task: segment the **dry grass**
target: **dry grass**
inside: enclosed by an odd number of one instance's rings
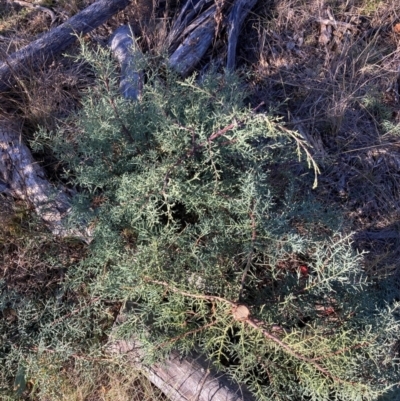
[[[72,362],[70,366],[67,366],[58,373],[57,384],[57,389],[49,389],[45,392],[38,391],[35,398],[36,401],[156,401],[165,401],[167,400],[159,390],[153,386],[147,378],[133,368],[128,371],[123,369],[111,359],[109,363],[100,363],[92,366],[89,374],[87,363],[81,366],[77,363]],[[42,369],[46,369],[45,364]],[[54,374],[50,372],[51,377]],[[47,373],[42,372],[42,375]]]
[[[400,216],[400,143],[397,129],[399,110],[400,35],[393,28],[400,20],[400,2],[392,0],[327,1],[323,0],[272,0],[268,2],[260,2],[247,29],[247,42],[242,44],[242,59],[250,61],[254,76],[252,84],[257,93],[255,103],[263,100],[273,107],[277,107],[289,126],[298,130],[314,148],[314,155],[323,169],[317,194],[328,206],[333,203],[341,206],[346,216],[346,230],[355,231],[358,248],[371,252],[366,262],[368,271],[376,273],[399,268],[400,253],[398,249],[400,238],[398,223]],[[321,19],[334,20],[328,28],[320,23]],[[374,241],[365,241],[373,233]]]

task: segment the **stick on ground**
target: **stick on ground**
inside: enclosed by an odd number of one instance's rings
[[[77,36],[85,34],[96,28],[105,22],[112,16],[130,4],[131,0],[99,0],[94,3],[66,21],[66,22],[44,34],[38,39],[9,56],[5,61],[0,64],[0,91],[5,91],[11,87],[15,81],[15,77],[22,72],[28,72],[36,69],[52,59],[55,55],[59,54],[69,47],[77,38]]]

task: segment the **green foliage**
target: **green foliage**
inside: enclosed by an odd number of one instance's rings
[[[91,297],[126,303],[127,320],[118,328],[121,336],[137,335],[145,346],[147,363],[162,357],[177,348],[184,354],[195,348],[211,357],[218,368],[227,372],[240,383],[246,383],[259,400],[372,400],[392,386],[398,378],[398,357],[391,352],[400,330],[395,314],[398,304],[379,304],[379,295],[361,269],[363,256],[353,252],[350,238],[340,233],[332,215],[320,205],[297,177],[307,168],[297,160],[298,146],[306,152],[306,147],[295,134],[283,128],[280,121],[268,114],[254,112],[247,105],[243,83],[234,76],[210,74],[197,83],[196,76],[182,82],[169,69],[149,75],[140,102],[129,102],[118,96],[115,69],[105,54],[86,54],[98,77],[98,84],[88,91],[82,110],[67,127],[54,134],[40,133],[36,141],[42,144],[46,141],[66,167],[66,176],[79,190],[71,223],[92,222],[93,234],[89,257],[68,272],[68,286],[72,291],[84,285]],[[237,305],[245,305],[251,315],[238,318]]]

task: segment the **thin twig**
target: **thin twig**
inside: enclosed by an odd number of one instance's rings
[[[175,337],[156,346],[155,349],[158,349],[187,337],[188,336],[202,331],[216,324],[217,322],[218,321],[214,321],[198,328],[187,332]]]
[[[309,358],[295,351],[288,345],[262,327],[261,328],[260,324],[250,317],[247,317],[240,321],[243,323],[262,333],[264,337],[276,343],[289,354],[297,359],[308,363],[324,375],[336,382],[355,385],[355,383],[344,380],[332,374],[325,368],[315,361],[315,359]],[[167,283],[162,281],[145,278],[146,282],[164,286],[170,291],[185,296],[198,299],[213,300],[220,301],[233,307],[236,308],[241,305],[218,296],[194,294],[183,291],[173,287]]]
[[[247,260],[246,266],[241,279],[241,284],[239,292],[239,299],[241,299],[244,287],[246,277],[249,271],[251,265],[251,261],[254,251],[254,246],[257,234],[256,233],[256,222],[254,216],[254,215],[255,202],[253,198],[251,208],[249,214],[251,222],[252,235],[251,236],[251,249],[248,255]]]
[[[344,22],[340,21],[333,20],[320,18],[316,18],[315,21],[323,25],[330,25],[336,27],[334,28],[341,27],[350,30],[357,30],[357,27],[349,23]]]
[[[307,160],[309,167],[313,166],[314,174],[314,178],[313,189],[317,188],[318,182],[318,175],[321,173],[319,168],[312,155],[308,148],[304,142],[304,140],[300,139],[296,133],[292,131],[281,125],[277,125],[278,128],[282,131],[288,134],[296,141],[299,150],[301,148],[305,152]]]
[[[96,297],[87,302],[89,303],[85,305],[72,311],[61,317],[55,320],[51,323],[51,326],[53,326],[58,323],[79,313],[83,310],[87,308],[99,300],[100,300],[100,297]]]
[[[324,358],[328,358],[334,356],[339,355],[347,351],[357,349],[362,348],[366,346],[371,345],[367,342],[364,342],[364,343],[353,345],[355,346],[350,346],[336,351],[319,357],[310,359],[313,361],[318,361]]]
[[[178,166],[189,157],[191,157],[198,150],[204,147],[212,142],[216,139],[225,134],[234,128],[239,126],[240,127],[245,124],[245,120],[240,121],[232,123],[225,127],[210,135],[208,139],[204,142],[195,145],[195,134],[192,129],[189,129],[180,125],[178,126],[183,129],[188,130],[192,133],[192,148],[190,149],[173,164],[168,170],[164,178],[163,183],[163,187],[162,192],[164,196],[168,183],[169,177],[174,168]],[[251,110],[252,115],[261,108],[266,102],[262,102],[257,106]],[[225,141],[220,144],[222,146],[228,145],[236,142],[236,140],[234,139],[229,141]]]
[[[114,113],[120,124],[125,137],[129,143],[133,143],[133,140],[131,134],[121,118],[117,108],[113,97],[110,90],[109,83],[108,79],[105,79],[105,83],[107,91],[110,95],[109,100],[109,102],[114,112]]]
[[[213,141],[219,137],[223,135],[234,128],[238,126],[240,127],[244,125],[245,121],[246,120],[242,120],[242,121],[232,123],[216,132],[211,135],[207,140],[209,143]],[[263,100],[258,106],[251,110],[252,115],[253,114],[261,108],[265,103]],[[200,146],[205,146],[205,144],[201,144]]]

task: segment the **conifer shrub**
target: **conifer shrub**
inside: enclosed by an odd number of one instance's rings
[[[145,348],[145,363],[164,358],[174,348],[185,354],[196,349],[208,356],[218,368],[240,383],[245,383],[259,400],[374,400],[398,381],[398,358],[394,346],[400,334],[396,303],[382,298],[375,283],[369,281],[362,269],[363,256],[351,248],[351,237],[340,232],[340,221],[337,210],[328,210],[313,197],[306,162],[308,151],[301,139],[270,114],[249,107],[244,84],[234,75],[209,74],[200,80],[194,76],[182,81],[165,67],[149,73],[139,102],[129,102],[118,95],[117,73],[107,55],[84,52],[85,59],[91,63],[97,75],[97,85],[88,90],[82,109],[66,127],[50,135],[43,131],[38,134],[37,143],[47,143],[66,167],[66,178],[78,191],[70,224],[90,223],[93,235],[88,257],[68,271],[68,287],[75,290],[83,285],[92,298],[125,303],[126,320],[117,330],[120,337],[138,336]]]

